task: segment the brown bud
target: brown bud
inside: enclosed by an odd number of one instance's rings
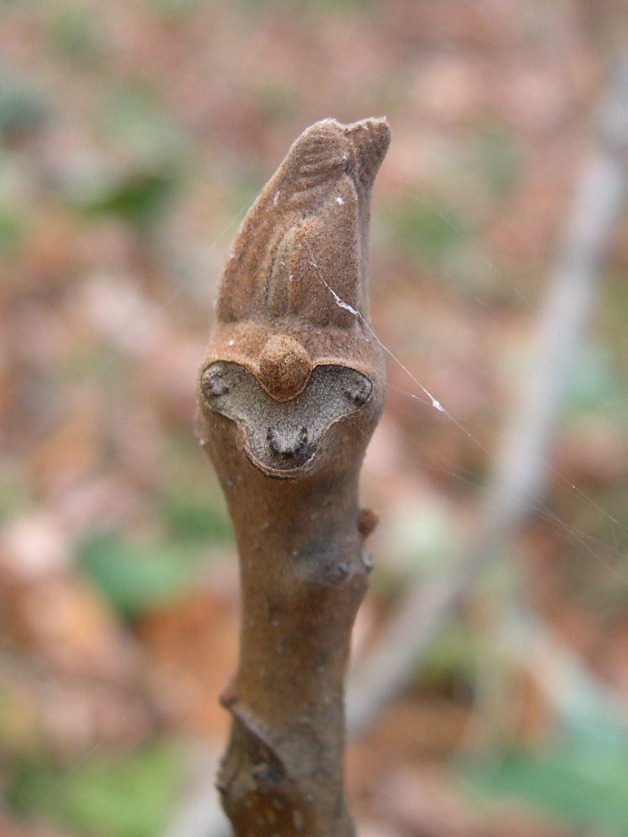
[[[264,347],[259,359],[259,381],[263,387],[272,398],[278,401],[286,401],[294,399],[305,388],[311,372],[312,366],[311,361],[306,351],[298,341],[286,335],[276,335],[269,338]]]

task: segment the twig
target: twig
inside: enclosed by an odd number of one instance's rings
[[[218,302],[218,319],[199,378],[200,440],[208,450],[221,482],[235,530],[241,566],[242,618],[238,671],[220,699],[232,715],[231,737],[217,780],[224,807],[238,836],[273,834],[282,837],[348,837],[355,833],[345,799],[343,769],[344,731],[343,685],[353,621],[365,592],[369,565],[363,544],[374,524],[374,514],[358,509],[358,478],[365,449],[382,411],[385,385],[383,353],[369,330],[366,278],[366,254],[371,186],[390,142],[386,121],[372,119],[346,126],[329,119],[314,125],[299,138],[244,220],[226,268]]]
[[[614,66],[608,92],[598,117],[598,143],[585,162],[577,186],[570,219],[567,224],[564,243],[553,274],[538,332],[536,356],[504,447],[485,497],[483,522],[471,546],[461,556],[453,575],[424,590],[423,583],[415,583],[402,601],[376,648],[355,670],[349,682],[347,706],[349,732],[355,735],[364,730],[388,701],[401,692],[410,677],[415,675],[430,648],[474,581],[501,552],[508,540],[512,538],[534,499],[544,492],[548,471],[548,457],[560,417],[560,413],[570,376],[578,357],[599,284],[606,249],[615,232],[627,186],[628,118],[628,56],[624,55]]]

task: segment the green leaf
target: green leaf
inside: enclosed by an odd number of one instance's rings
[[[160,505],[161,511],[161,518],[168,527],[170,537],[174,540],[180,542],[203,543],[208,546],[218,543],[228,543],[232,541],[233,537],[231,524],[225,512],[215,504],[205,491],[199,498],[191,491],[172,498]]]
[[[101,184],[101,190],[91,193],[87,190],[77,195],[69,195],[70,201],[75,207],[87,214],[100,215],[117,215],[133,222],[143,222],[152,220],[160,214],[172,193],[173,183],[169,175],[164,172],[136,172],[118,179],[113,178]]]
[[[11,767],[6,797],[15,810],[23,815],[34,814],[56,821],[85,835],[103,837],[152,837],[162,831],[171,813],[182,771],[178,750],[169,742],[162,741],[140,751],[120,756],[91,758],[66,773],[50,765],[24,761]]]
[[[444,269],[471,234],[469,225],[453,206],[443,204],[424,195],[420,200],[414,199],[400,203],[392,219],[395,242],[408,250],[410,255],[422,263]]]
[[[521,798],[545,808],[574,823],[608,829],[617,837],[628,835],[628,747],[624,746],[622,751],[604,746],[601,740],[598,744],[580,745],[575,741],[539,754],[521,752],[505,753],[499,758],[490,761],[467,764],[463,772],[466,779],[480,791],[494,799]]]
[[[502,199],[511,195],[517,186],[520,178],[522,166],[521,152],[515,140],[514,136],[499,125],[490,123],[481,125],[475,140],[475,154],[477,161],[477,166],[481,171],[494,196]]]
[[[193,585],[196,558],[190,551],[180,547],[157,545],[114,535],[102,535],[87,541],[79,551],[79,563],[107,598],[120,613],[128,617],[135,617],[178,597]]]
[[[18,251],[25,238],[25,225],[23,222],[13,210],[0,204],[0,256],[10,256]]]
[[[31,82],[25,78],[15,75],[12,70],[3,65],[0,68],[0,140],[11,136],[35,132],[40,129],[49,115],[50,103],[45,97],[42,91],[33,86]]]
[[[105,29],[89,4],[81,0],[74,0],[74,2],[67,2],[52,11],[48,22],[49,32],[49,39],[53,48],[63,56],[71,56],[74,61],[82,61],[88,65],[105,56],[107,39]]]

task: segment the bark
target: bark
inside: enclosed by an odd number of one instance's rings
[[[343,685],[354,618],[365,592],[370,564],[363,542],[377,520],[372,512],[358,509],[358,479],[364,452],[383,408],[385,377],[382,351],[368,324],[366,254],[371,186],[389,144],[389,131],[385,120],[370,119],[347,126],[328,119],[312,126],[297,141],[248,214],[236,238],[219,293],[216,323],[199,379],[200,433],[221,481],[234,526],[241,564],[242,614],[239,663],[235,677],[220,699],[233,715],[231,734],[217,784],[236,835],[318,835],[346,837],[354,832],[345,797],[343,771],[344,727]]]

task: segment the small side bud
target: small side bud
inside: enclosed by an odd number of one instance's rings
[[[379,522],[379,517],[373,510],[365,508],[360,511],[358,523],[358,529],[361,535],[366,538],[375,530]]]
[[[285,401],[292,400],[302,392],[307,384],[312,368],[312,364],[308,354],[300,343],[292,337],[285,335],[274,335],[268,339],[261,353],[259,360],[259,380],[261,384],[271,397],[278,401]]]

